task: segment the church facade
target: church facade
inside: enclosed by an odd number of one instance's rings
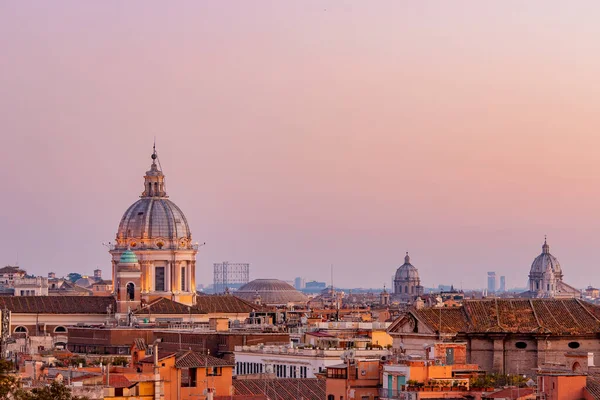
[[[186,217],[178,206],[169,199],[166,190],[165,177],[160,166],[156,149],[151,155],[152,163],[144,178],[144,187],[139,199],[126,210],[119,224],[115,242],[110,249],[112,259],[113,291],[117,301],[117,313],[124,313],[160,298],[166,298],[190,306],[195,304],[195,273],[198,245],[193,243],[190,229]]]

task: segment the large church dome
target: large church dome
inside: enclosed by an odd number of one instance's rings
[[[406,280],[419,279],[419,276],[417,268],[413,266],[410,262],[410,258],[407,252],[405,259],[405,263],[398,268],[395,275],[395,280],[402,281]]]
[[[191,244],[191,232],[186,217],[180,208],[168,198],[166,191],[165,178],[163,173],[157,164],[157,156],[155,151],[152,155],[152,162],[150,170],[146,172],[144,179],[144,190],[139,199],[128,208],[121,219],[117,233],[117,246],[121,248],[155,248],[159,249],[180,248],[188,248]]]
[[[188,223],[185,216],[179,207],[171,201],[165,198],[159,198],[147,197],[137,201],[129,207],[123,216],[120,222],[117,235],[125,239],[137,239],[146,238],[150,239],[167,238],[189,238],[191,235]]]
[[[542,249],[542,253],[535,258],[531,266],[530,277],[540,276],[547,271],[552,271],[557,278],[562,278],[562,270],[557,258],[550,254],[549,250],[549,246],[545,239]]]

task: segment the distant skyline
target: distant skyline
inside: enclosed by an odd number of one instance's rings
[[[143,173],[148,169],[155,136],[171,199],[186,213],[195,242],[206,242],[198,254],[198,283],[211,284],[213,262],[250,262],[252,279],[269,277],[291,280],[298,275],[329,282],[329,265],[334,264],[336,285],[348,287],[383,287],[401,264],[407,250],[425,288],[441,284],[485,288],[488,270],[505,276],[508,287],[526,286],[529,269],[547,234],[551,252],[560,261],[566,282],[580,288],[595,284],[600,194],[600,3],[591,0],[567,4],[559,1],[447,2],[226,1],[165,3],[152,1],[30,2],[0,1],[0,144],[2,195],[0,242],[0,265],[18,263],[32,274],[80,272],[90,275],[97,266],[110,275],[110,257],[102,242],[113,241],[120,218],[142,191]]]

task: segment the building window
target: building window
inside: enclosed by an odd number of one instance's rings
[[[57,326],[54,330],[55,333],[66,333],[67,331],[67,329],[63,326]]]
[[[221,376],[222,374],[222,368],[220,367],[208,367],[207,370],[207,376]]]
[[[135,285],[131,282],[130,281],[127,285],[126,289],[127,295],[127,300],[129,301],[133,301],[135,298]]]
[[[408,286],[409,285],[405,286],[405,293],[408,293]]]
[[[165,291],[165,268],[166,267],[163,266],[159,267],[155,267],[155,291]]]
[[[27,333],[27,329],[23,326],[17,326],[14,330],[15,333]]]
[[[527,343],[523,342],[516,342],[515,347],[519,349],[523,349],[527,348]]]
[[[197,370],[196,368],[184,368],[182,369],[181,370],[181,386],[184,387],[196,387],[197,382],[196,378]]]
[[[576,349],[580,347],[580,343],[578,342],[569,342],[568,345],[568,347],[572,349]]]

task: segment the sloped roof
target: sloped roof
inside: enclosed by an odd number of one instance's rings
[[[520,388],[512,387],[510,388],[506,388],[489,394],[485,394],[482,398],[489,399],[517,399],[526,396],[534,394],[534,388]]]
[[[209,366],[233,366],[234,364],[223,359],[217,358],[213,356],[202,354],[198,352],[190,350],[176,352],[172,352],[159,349],[158,358],[160,361],[171,357],[175,357],[175,368],[195,368]],[[139,361],[142,363],[153,363],[155,358],[151,355]]]
[[[134,314],[143,315],[151,313],[152,314],[205,314],[205,311],[200,310],[196,307],[191,307],[181,303],[171,300],[167,298],[160,298],[148,303],[147,307],[142,307],[133,312]]]
[[[178,353],[176,356],[176,360],[175,365],[178,368],[195,368],[207,366],[233,366],[234,364],[223,359],[218,358],[208,355],[202,354],[195,351],[189,350],[187,351]]]
[[[109,378],[109,382],[108,386],[115,388],[124,388],[134,386],[137,382],[133,382],[126,378],[123,374],[111,373]],[[103,385],[106,385],[106,375],[103,375],[102,382]]]
[[[158,351],[158,361],[163,360],[174,356],[178,353],[173,351],[168,351],[160,349]],[[141,363],[154,363],[154,355],[151,355],[144,358],[139,361]]]
[[[326,398],[326,380],[322,380],[315,378],[305,378],[301,379],[287,378],[276,378],[272,379],[233,379],[234,395],[263,395],[273,400],[305,399],[308,400],[321,400]]]
[[[0,296],[0,308],[6,308],[14,313],[29,313],[52,314],[106,314],[107,307],[111,306],[114,311],[117,304],[112,296],[5,296]]]
[[[598,374],[594,373],[589,373],[586,380],[586,388],[588,392],[592,397],[594,399],[600,399],[600,377]]]
[[[25,273],[25,271],[21,269],[17,266],[6,266],[1,268],[0,269],[0,273]]]
[[[443,333],[505,332],[516,333],[544,333],[561,335],[578,334],[591,334],[600,332],[600,307],[591,304],[578,299],[528,299],[515,298],[505,299],[465,300],[462,307],[448,308],[425,308],[420,310],[412,309],[407,312],[426,325],[433,331],[439,331],[440,321]],[[398,326],[402,323],[402,316],[388,330],[393,333],[397,331]]]
[[[242,299],[231,295],[205,295],[201,296],[197,296],[196,305],[199,309],[207,313],[249,313],[260,308],[260,307]]]

